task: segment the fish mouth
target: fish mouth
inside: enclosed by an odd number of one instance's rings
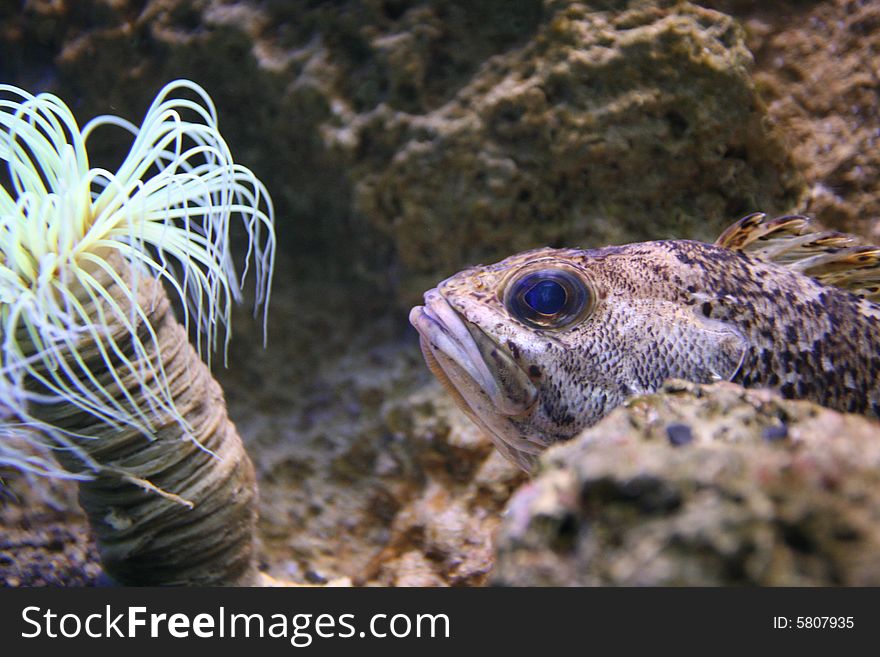
[[[504,444],[502,451],[527,470],[533,460],[516,452],[532,455],[540,453],[546,446],[543,442],[531,441],[511,422],[528,414],[535,407],[539,392],[526,373],[516,362],[511,355],[474,324],[465,320],[435,288],[425,293],[425,306],[415,306],[410,312],[409,321],[420,335],[420,345],[428,367],[452,395],[459,407],[501,447],[499,442]]]

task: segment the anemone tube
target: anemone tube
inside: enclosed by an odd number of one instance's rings
[[[80,502],[89,517],[107,575],[121,584],[245,585],[259,583],[253,547],[257,492],[253,467],[227,411],[222,391],[210,373],[211,356],[221,344],[227,353],[231,304],[241,299],[243,282],[251,266],[256,280],[255,310],[267,310],[275,250],[273,209],[267,190],[249,169],[235,163],[217,127],[216,109],[207,93],[193,82],[178,80],[161,89],[139,128],[118,116],[99,116],[80,130],[68,106],[51,94],[32,95],[11,85],[0,85],[0,156],[8,164],[8,189],[0,188],[0,463],[39,473],[80,479]],[[132,148],[116,172],[90,167],[85,144],[97,128],[122,127],[134,136]],[[230,230],[233,218],[241,219],[248,238],[245,268],[239,278],[233,263]],[[180,303],[182,323],[176,319],[163,282]],[[49,447],[62,468],[45,456]]]

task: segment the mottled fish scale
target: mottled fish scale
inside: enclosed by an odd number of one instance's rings
[[[655,391],[670,377],[700,382],[731,380],[747,386],[774,388],[786,397],[808,399],[838,410],[880,416],[880,306],[874,303],[880,283],[880,250],[841,233],[814,230],[806,218],[795,216],[772,219],[752,214],[728,229],[715,244],[683,240],[658,241],[588,250],[544,248],[518,254],[492,265],[470,268],[440,283],[410,315],[435,374],[457,393],[457,403],[485,430],[506,455],[528,470],[541,450],[553,442],[568,439],[634,394]],[[475,364],[470,359],[478,352],[486,362]]]
[[[838,410],[880,415],[880,306],[848,292],[824,285],[790,270],[752,258],[746,254],[697,243],[668,242],[665,246],[691,268],[695,293],[684,303],[695,304],[706,317],[733,323],[743,331],[749,343],[744,362],[733,380],[746,386],[778,388],[784,397],[809,399]]]

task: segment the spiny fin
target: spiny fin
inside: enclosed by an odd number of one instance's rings
[[[769,219],[764,213],[754,213],[743,218],[726,229],[714,243],[719,246],[748,253],[753,256],[788,267],[812,277],[827,285],[838,287],[859,295],[871,301],[880,302],[880,247],[866,244],[856,236],[835,231],[824,231],[817,228],[810,218],[799,215],[788,215]]]

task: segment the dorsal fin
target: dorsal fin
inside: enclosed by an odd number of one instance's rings
[[[873,301],[880,302],[880,247],[866,244],[856,236],[835,231],[820,230],[809,217],[798,215],[788,215],[769,219],[764,213],[754,213],[739,220],[724,231],[714,243],[719,246],[748,253],[753,256],[788,267],[812,277],[825,284],[841,288]]]

